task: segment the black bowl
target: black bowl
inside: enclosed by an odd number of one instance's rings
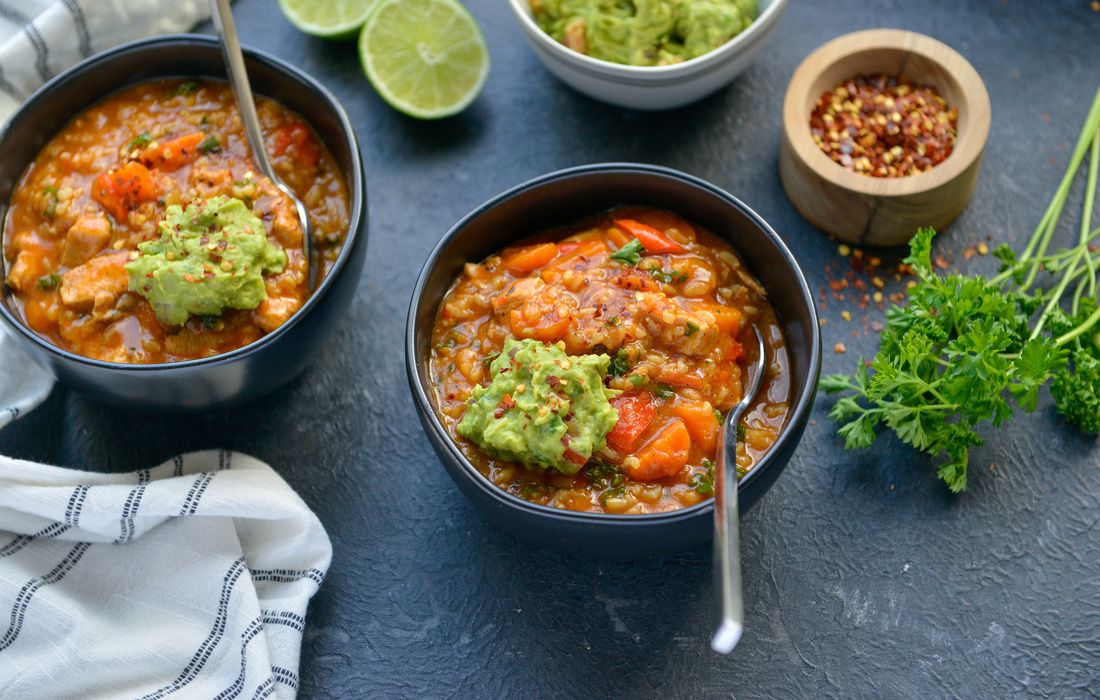
[[[316,81],[285,62],[259,51],[245,48],[246,65],[254,91],[280,101],[310,122],[335,158],[346,179],[350,196],[350,222],[344,246],[331,270],[302,308],[275,331],[240,349],[209,358],[151,365],[130,365],[89,359],[61,349],[34,333],[19,320],[7,290],[0,305],[0,320],[23,350],[65,384],[97,399],[127,408],[167,411],[204,409],[250,400],[276,389],[300,373],[319,352],[322,342],[345,312],[356,291],[366,253],[367,225],[363,168],[356,138],[346,113],[335,97]],[[0,200],[5,208],[23,172],[40,150],[72,117],[110,93],[137,82],[166,77],[226,77],[219,42],[213,37],[198,35],[172,35],[132,42],[92,57],[48,82],[17,110],[0,132]]]
[[[703,180],[663,167],[634,164],[596,164],[551,173],[514,188],[483,204],[456,224],[442,239],[426,261],[413,293],[406,330],[406,365],[409,382],[423,426],[437,454],[460,489],[488,519],[525,542],[606,558],[629,559],[666,554],[708,541],[712,533],[713,501],[661,514],[619,515],[573,512],[534,504],[507,493],[488,480],[464,457],[438,418],[428,368],[432,328],[440,302],[466,262],[480,260],[511,243],[547,227],[565,224],[615,206],[634,204],[665,208],[703,226],[731,243],[765,287],[785,333],[790,356],[792,411],[773,448],[739,484],[739,503],[743,513],[771,487],[790,458],[806,427],[817,386],[821,363],[818,319],[811,291],[791,252],[764,220],[738,199]]]

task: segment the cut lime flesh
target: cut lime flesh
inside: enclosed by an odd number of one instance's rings
[[[308,34],[325,38],[352,38],[365,22],[376,0],[279,0],[280,7],[287,19],[298,29]]]
[[[476,98],[483,85],[489,71],[489,52],[476,21],[457,0],[378,0],[360,34],[359,50],[364,72],[382,98],[396,109],[411,116],[424,119],[442,118],[462,111]]]

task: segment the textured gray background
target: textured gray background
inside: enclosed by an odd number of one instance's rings
[[[268,403],[189,419],[155,418],[106,409],[59,388],[41,409],[0,433],[0,453],[99,470],[128,470],[149,466],[183,450],[230,446],[271,462],[318,512],[334,541],[334,565],[310,612],[301,672],[305,697],[731,696],[744,697],[1078,697],[1100,695],[1100,448],[1059,421],[1046,399],[1037,413],[988,434],[990,445],[974,453],[970,492],[955,498],[936,480],[929,462],[890,439],[860,454],[843,452],[820,400],[801,447],[776,486],[742,522],[748,633],[732,658],[718,658],[706,649],[711,626],[709,550],[639,564],[608,564],[525,548],[483,522],[453,487],[424,439],[405,386],[401,340],[409,294],[420,265],[439,236],[468,210],[507,187],[555,168],[606,160],[638,160],[680,168],[715,182],[755,207],[789,242],[815,289],[825,282],[824,265],[840,261],[835,245],[796,215],[783,194],[776,169],[780,107],[786,83],[798,62],[816,46],[848,30],[878,26],[909,28],[943,39],[964,54],[984,77],[993,103],[993,125],[977,193],[940,247],[954,254],[984,239],[1023,241],[1054,189],[1100,77],[1100,17],[1085,0],[794,0],[756,64],[729,88],[694,106],[662,114],[637,114],[609,107],[572,93],[541,68],[500,0],[470,1],[492,50],[493,69],[482,96],[465,114],[443,123],[417,123],[388,110],[361,75],[353,45],[324,43],[295,33],[270,0],[236,2],[243,40],[291,61],[324,81],[343,101],[358,129],[369,170],[371,237],[366,271],[348,318],[315,367]],[[825,312],[825,371],[842,371],[876,347],[874,334],[856,339],[833,303]],[[836,341],[847,342],[848,355],[833,355]]]

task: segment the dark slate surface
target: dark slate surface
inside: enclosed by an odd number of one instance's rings
[[[400,117],[378,100],[361,74],[353,45],[324,43],[295,33],[270,0],[239,0],[236,6],[244,41],[290,60],[323,80],[344,102],[360,134],[369,170],[371,239],[366,272],[346,322],[313,369],[265,405],[191,418],[155,418],[109,410],[59,388],[41,409],[0,433],[0,453],[92,469],[132,471],[182,451],[217,446],[241,449],[273,464],[319,514],[332,538],[336,556],[327,581],[312,605],[300,672],[306,697],[692,696],[997,697],[1024,694],[1071,698],[1100,694],[1100,448],[1059,421],[1046,399],[1037,413],[988,434],[990,445],[975,452],[971,491],[957,498],[947,493],[927,461],[889,439],[867,453],[844,453],[827,419],[822,399],[797,455],[773,490],[743,521],[748,632],[732,658],[718,658],[706,649],[711,627],[709,550],[637,564],[608,564],[526,549],[481,521],[448,480],[422,435],[404,379],[401,337],[410,290],[421,262],[440,235],[467,210],[507,187],[552,169],[602,160],[639,160],[673,166],[710,179],[755,207],[790,243],[816,290],[825,281],[824,265],[840,262],[835,245],[800,219],[784,196],[776,171],[779,112],[785,84],[799,61],[816,46],[848,30],[876,26],[909,28],[939,37],[966,55],[986,80],[995,113],[984,168],[972,205],[940,244],[951,256],[985,239],[1023,241],[1048,200],[1100,77],[1100,17],[1085,0],[956,0],[794,1],[756,64],[728,89],[692,107],[663,114],[629,113],[575,95],[542,69],[499,0],[470,2],[492,49],[493,69],[483,95],[466,114],[446,122],[423,124]],[[850,368],[857,353],[873,353],[875,333],[857,338],[833,302],[825,312],[826,372]],[[833,355],[836,341],[847,342],[848,355]]]

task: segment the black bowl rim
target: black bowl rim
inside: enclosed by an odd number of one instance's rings
[[[305,84],[332,109],[349,143],[351,163],[345,175],[351,197],[349,227],[340,253],[327,274],[300,309],[275,330],[242,347],[210,357],[171,362],[144,364],[117,363],[89,358],[56,346],[27,327],[4,302],[0,302],[0,318],[16,332],[45,351],[63,360],[117,372],[152,372],[183,368],[208,367],[235,361],[273,342],[286,333],[319,304],[345,266],[358,239],[365,207],[363,166],[358,141],[349,117],[339,100],[317,80],[290,64],[264,51],[242,46],[246,58],[261,62],[280,72],[290,74]],[[219,48],[219,39],[205,34],[180,33],[150,37],[126,43],[91,56],[53,78],[38,89],[0,126],[0,142],[13,124],[48,93],[65,88],[68,83],[91,71],[100,70],[103,63],[124,54],[140,53],[151,47],[163,45],[201,45]],[[122,79],[113,93],[140,82]],[[92,101],[90,107],[109,95],[104,95]],[[6,212],[7,203],[1,203],[0,212]],[[0,238],[4,234],[0,219]],[[4,264],[0,258],[0,270]]]
[[[405,349],[407,374],[414,398],[437,443],[443,445],[471,481],[498,503],[531,514],[577,523],[598,522],[610,525],[649,524],[665,524],[696,517],[701,513],[713,510],[713,498],[689,507],[667,512],[631,515],[571,511],[533,503],[513,495],[493,484],[470,463],[441,423],[419,377],[415,343],[416,329],[415,318],[429,275],[452,240],[474,220],[503,203],[534,188],[553,182],[596,173],[621,174],[627,173],[651,175],[679,181],[707,192],[742,212],[779,248],[785,261],[797,280],[810,315],[810,345],[809,380],[775,443],[759,465],[738,483],[738,492],[748,488],[775,463],[773,457],[782,452],[787,442],[800,439],[801,430],[795,429],[812,408],[821,370],[820,329],[815,301],[805,276],[787,245],[762,217],[735,196],[701,178],[664,166],[624,162],[611,162],[582,165],[550,172],[517,185],[484,202],[453,225],[432,250],[423,266],[412,293],[406,325]]]

